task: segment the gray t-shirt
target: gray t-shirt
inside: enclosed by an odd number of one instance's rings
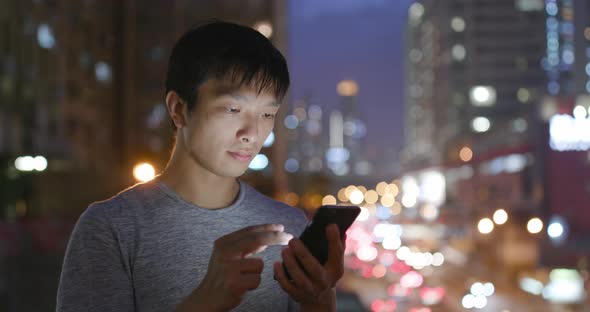
[[[196,288],[206,273],[214,241],[220,237],[250,225],[273,223],[284,224],[286,232],[298,237],[308,222],[302,211],[268,198],[241,181],[239,195],[231,206],[216,210],[210,210],[198,207],[184,200],[164,184],[158,181],[151,181],[128,189],[108,200],[90,205],[77,222],[69,241],[62,269],[57,296],[57,311],[171,311]],[[297,311],[296,305],[273,278],[273,262],[281,260],[280,252],[285,246],[270,246],[262,252],[256,255],[265,261],[260,286],[255,290],[247,292],[242,302],[234,311]]]

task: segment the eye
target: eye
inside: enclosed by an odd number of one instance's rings
[[[269,119],[274,119],[276,115],[277,114],[268,113],[264,113],[263,116],[264,118]]]
[[[229,111],[227,112],[234,113],[239,113],[240,111],[240,109],[235,108],[231,108],[231,107],[227,109]]]

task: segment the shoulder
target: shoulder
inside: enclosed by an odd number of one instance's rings
[[[152,186],[146,183],[133,185],[132,186],[107,199],[91,203],[81,215],[78,221],[79,226],[107,226],[112,227],[118,225],[120,225],[121,221],[130,219],[137,214],[137,210],[141,205],[142,197],[146,195]]]

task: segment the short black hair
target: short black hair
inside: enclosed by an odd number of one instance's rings
[[[171,52],[165,85],[167,95],[169,91],[176,91],[183,100],[187,102],[188,110],[192,110],[198,98],[198,88],[209,79],[230,79],[231,83],[238,87],[245,85],[254,85],[260,92],[265,91],[272,92],[280,101],[285,95],[290,83],[289,73],[286,60],[276,47],[262,34],[252,28],[224,21],[213,21],[190,29],[177,41]]]

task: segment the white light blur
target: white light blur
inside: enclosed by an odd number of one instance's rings
[[[382,243],[384,249],[389,250],[396,250],[401,247],[401,245],[402,243],[400,238],[396,236],[388,236],[386,237],[385,237]]]
[[[299,169],[299,162],[297,159],[291,158],[289,159],[287,159],[285,163],[285,169],[287,172],[294,173],[298,171]]]
[[[329,164],[328,166],[332,171],[335,175],[340,176],[344,176],[348,174],[350,170],[350,168],[348,164],[346,163],[338,163],[334,164]]]
[[[416,288],[420,287],[423,283],[424,279],[422,275],[419,273],[415,271],[410,271],[400,277],[400,285],[406,288]]]
[[[412,194],[404,194],[404,195],[401,202],[404,207],[410,208],[414,207],[417,203],[417,197]]]
[[[418,181],[413,177],[411,177],[407,176],[409,177],[404,177],[402,180],[402,191],[406,194],[410,194],[415,197],[419,196],[420,190],[418,185]],[[384,189],[387,185],[387,183],[384,183]],[[382,195],[384,194],[379,194]]]
[[[488,302],[486,297],[482,295],[477,295],[479,296],[475,296],[474,303],[474,307],[478,309],[482,309],[487,305],[487,301]]]
[[[495,104],[496,100],[496,91],[494,87],[490,86],[476,86],[470,89],[470,99],[471,103],[475,106],[491,106]]]
[[[564,230],[563,226],[559,223],[552,223],[548,226],[547,231],[548,235],[552,238],[557,238],[561,236],[564,232]]]
[[[549,225],[547,228],[547,233],[551,240],[555,244],[560,244],[566,241],[569,233],[569,227],[567,221],[563,217],[559,216],[552,216],[549,221]]]
[[[374,226],[373,230],[373,234],[375,237],[384,238],[389,236],[393,236],[400,237],[402,233],[402,231],[401,226],[396,224],[383,223],[379,223]]]
[[[444,263],[444,256],[442,253],[438,252],[437,252],[433,254],[432,265],[436,267],[442,266]]]
[[[466,55],[466,50],[464,46],[460,44],[454,44],[451,50],[451,54],[454,60],[459,61],[461,61],[465,59]]]
[[[562,151],[567,151],[571,150],[580,151],[585,151],[590,149],[590,118],[575,118],[569,115],[563,114],[555,115],[550,119],[550,146],[553,150]]]
[[[443,204],[446,198],[446,184],[444,175],[441,171],[437,170],[431,170],[425,172],[420,175],[420,183],[419,190],[420,190],[418,198],[424,201],[435,205],[436,206]]]
[[[377,249],[371,246],[363,246],[358,249],[356,253],[358,258],[363,261],[368,262],[372,261],[377,258],[378,253]]]
[[[34,165],[34,169],[37,171],[44,171],[47,167],[48,163],[45,157],[41,156],[36,156],[33,160]]]
[[[520,279],[519,284],[521,290],[534,295],[541,295],[543,291],[544,286],[543,283],[535,279],[528,277],[524,277]]]
[[[435,305],[439,303],[443,298],[445,293],[444,288],[439,287],[435,288],[423,287],[420,292],[420,296],[423,304],[428,305]],[[409,310],[409,312],[429,312],[432,311],[428,308],[417,308]]]
[[[425,10],[423,5],[418,2],[414,2],[409,8],[409,17],[414,20],[419,20],[423,15]]]
[[[488,234],[492,232],[494,228],[494,223],[488,218],[484,218],[480,220],[478,224],[478,229],[481,234]]]
[[[49,49],[53,48],[55,45],[55,39],[52,28],[47,24],[40,24],[37,29],[37,39],[38,43],[42,48]]]
[[[14,163],[16,169],[20,171],[28,172],[36,170],[40,172],[46,170],[48,163],[46,158],[42,156],[38,156],[34,157],[30,156],[23,156],[17,158]]]
[[[485,132],[489,130],[491,126],[491,123],[489,119],[485,117],[480,116],[473,119],[471,124],[474,131],[481,133]]]
[[[451,19],[451,28],[456,32],[463,32],[465,29],[466,25],[465,20],[461,17],[456,16]]]
[[[587,117],[587,113],[586,109],[582,106],[581,105],[577,105],[573,110],[573,114],[574,118],[578,119],[582,119]]]
[[[472,294],[468,294],[464,296],[462,300],[462,306],[466,309],[472,309],[475,305],[475,296],[472,295]]]
[[[538,218],[533,218],[529,220],[527,224],[527,230],[532,234],[536,234],[541,232],[543,228],[543,221]]]
[[[252,160],[249,165],[249,168],[256,171],[265,169],[268,165],[269,161],[266,155],[262,154],[257,154]]]
[[[483,295],[484,293],[484,286],[482,283],[478,282],[477,282],[473,284],[472,285],[470,289],[471,294],[475,295],[473,296]]]
[[[16,169],[20,171],[24,171],[29,172],[27,171],[32,171],[35,169],[35,165],[36,163],[33,157],[29,156],[21,156],[23,157],[18,157],[15,161],[15,165]]]
[[[488,282],[483,285],[484,289],[483,295],[487,297],[489,297],[493,295],[495,291],[495,287],[492,282]]]
[[[431,204],[426,204],[421,208],[420,212],[421,216],[427,221],[433,221],[437,219],[439,215],[439,208]]]
[[[335,163],[340,164],[346,162],[350,157],[350,153],[348,149],[344,148],[335,147],[333,148],[329,148],[326,152],[326,159],[328,163],[333,164]]]
[[[95,64],[95,76],[97,81],[102,82],[109,82],[111,79],[112,75],[112,71],[110,66],[108,63],[100,61]]]
[[[576,270],[570,269],[553,269],[549,275],[549,282],[542,291],[543,298],[554,303],[569,304],[579,303],[583,302],[585,298],[584,281],[580,274]]]
[[[525,155],[519,154],[511,154],[513,155],[506,156],[502,159],[504,160],[503,169],[504,170],[509,173],[513,173],[521,171],[526,165],[527,164],[527,160]]]
[[[501,225],[506,223],[508,219],[508,215],[506,211],[503,209],[499,209],[495,211],[493,215],[493,219],[496,224]]]
[[[275,135],[273,131],[271,131],[269,135],[266,139],[264,143],[263,142],[263,147],[268,147],[272,146],[275,140]]]
[[[364,201],[364,197],[363,193],[359,190],[356,190],[351,193],[349,198],[351,203],[355,205],[359,205],[360,204]]]
[[[367,221],[370,216],[370,214],[369,210],[365,207],[360,207],[361,210],[359,214],[356,219],[356,221]]]
[[[287,116],[286,116],[284,121],[285,127],[292,130],[293,129],[297,128],[299,121],[295,115],[289,115]]]
[[[410,249],[406,246],[402,246],[397,250],[396,255],[398,259],[403,261],[407,259],[411,254],[412,253]]]

